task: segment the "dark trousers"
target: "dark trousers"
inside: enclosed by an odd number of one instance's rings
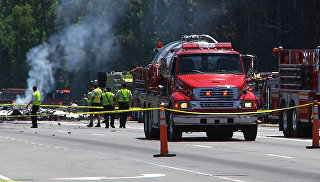
[[[109,116],[111,120],[110,123],[111,127],[114,127],[114,114],[112,113],[105,113],[104,116],[106,125],[104,126],[109,127]],[[104,106],[104,111],[112,111],[114,110],[114,106],[108,105],[104,105],[103,108]]]
[[[127,113],[129,112],[122,112],[124,113],[120,113],[120,127],[125,127],[127,119]],[[129,103],[127,102],[119,102],[119,109],[121,110],[125,110],[129,109]]]
[[[37,115],[38,109],[39,111],[39,106],[33,105],[32,108],[31,115]],[[32,125],[33,127],[37,127],[37,116],[31,116],[32,121]]]

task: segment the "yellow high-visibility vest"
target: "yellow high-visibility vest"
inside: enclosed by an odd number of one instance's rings
[[[37,91],[33,93],[34,100],[33,100],[32,104],[38,106],[41,104],[41,96],[39,91]]]
[[[102,90],[99,88],[97,88],[92,91],[96,93],[96,94],[94,98],[92,100],[93,103],[100,103],[100,99],[102,94]]]
[[[109,105],[113,106],[114,104],[114,100],[115,94],[114,94],[111,92],[105,92],[107,93],[103,93],[102,96],[103,105]]]
[[[118,101],[121,102],[130,102],[130,99],[131,91],[127,89],[119,89],[117,94],[118,96]]]
[[[92,91],[88,92],[87,96],[87,100],[88,104],[91,103],[92,99]]]

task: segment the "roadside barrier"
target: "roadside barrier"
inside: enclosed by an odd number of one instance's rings
[[[313,127],[312,142],[312,146],[307,146],[306,148],[310,149],[319,148],[320,148],[319,145],[319,117],[318,108],[318,104],[317,100],[314,101],[313,110]]]
[[[168,151],[168,144],[167,131],[166,118],[165,113],[165,109],[164,104],[160,104],[160,154],[156,154],[152,156],[155,157],[172,157],[177,155],[175,154],[169,154]]]

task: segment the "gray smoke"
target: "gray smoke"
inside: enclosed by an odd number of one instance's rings
[[[56,23],[63,26],[59,32],[49,38],[48,42],[31,49],[27,54],[27,62],[30,67],[27,82],[28,87],[23,98],[19,97],[15,100],[20,104],[29,102],[32,96],[32,88],[35,84],[41,92],[43,99],[47,93],[55,90],[55,76],[56,71],[71,73],[77,75],[71,80],[84,84],[82,78],[81,74],[88,72],[88,69],[100,71],[104,71],[108,70],[106,63],[116,56],[116,45],[114,37],[114,25],[123,13],[126,1],[100,0],[93,0],[89,1],[83,0],[68,0],[66,1],[60,1],[56,10],[57,14]],[[75,85],[78,83],[72,83]]]

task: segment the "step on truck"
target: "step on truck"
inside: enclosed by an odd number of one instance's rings
[[[243,132],[245,140],[252,141],[256,140],[257,130],[257,103],[255,95],[250,91],[248,84],[253,74],[253,56],[247,55],[242,55],[233,49],[231,43],[219,43],[213,38],[207,35],[186,35],[180,40],[171,42],[164,46],[160,41],[155,49],[156,55],[151,63],[144,67],[137,67],[132,70],[133,80],[133,106],[145,108],[159,108],[160,104],[164,104],[166,108],[166,120],[168,135],[168,139],[173,140],[182,139],[182,132],[206,132],[207,137],[211,139],[229,139],[233,137],[233,132],[238,131]],[[140,112],[144,123],[144,130],[146,138],[159,138],[160,118],[160,109]],[[242,112],[251,112],[249,115]]]

